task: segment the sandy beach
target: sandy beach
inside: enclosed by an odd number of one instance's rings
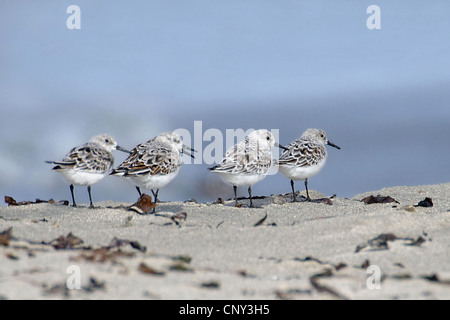
[[[88,209],[86,204],[76,208],[57,203],[42,203],[0,207],[0,299],[283,299],[450,299],[450,184],[409,187],[393,187],[357,195],[350,199],[335,197],[329,199],[331,204],[298,202],[291,203],[291,194],[263,197],[254,201],[257,208],[247,208],[248,200],[240,200],[244,205],[237,209],[231,199],[223,203],[163,202],[157,206],[157,214],[142,215],[128,208],[133,203],[101,202],[96,209]],[[367,204],[370,195],[389,197],[377,199],[392,202]],[[317,192],[311,191],[312,199],[327,198]]]

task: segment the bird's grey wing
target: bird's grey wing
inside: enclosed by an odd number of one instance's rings
[[[64,170],[71,169],[89,172],[106,172],[112,167],[114,159],[111,153],[98,146],[94,144],[87,144],[73,148],[61,161],[46,161],[56,165],[52,170]]]
[[[271,157],[266,155],[266,152],[260,152],[259,147],[256,143],[252,143],[247,137],[245,140],[235,145],[227,151],[221,163],[211,169],[212,171],[217,172],[242,173],[251,174],[258,174],[265,173],[271,165]]]
[[[287,146],[288,150],[284,150],[278,161],[279,165],[303,167],[317,164],[324,156],[326,151],[323,146],[303,139],[298,139]]]
[[[168,174],[177,170],[181,161],[180,155],[175,153],[170,147],[163,144],[159,144],[153,139],[139,145],[131,151],[131,153],[125,161],[119,166],[113,170],[112,174],[128,176],[136,175],[149,174],[153,175],[160,174]]]

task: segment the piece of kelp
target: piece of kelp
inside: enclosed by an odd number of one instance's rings
[[[431,198],[428,197],[418,203],[417,205],[414,205],[414,207],[433,207],[433,202]]]
[[[376,196],[371,195],[360,200],[366,204],[376,204],[395,203],[400,203],[397,201],[393,198],[389,196],[382,196],[378,195]]]
[[[4,198],[6,204],[7,202],[8,206],[18,206],[34,204],[45,203],[54,204],[69,205],[69,201],[67,200],[57,201],[59,202],[54,201],[53,199],[47,200],[36,199],[35,201],[25,201],[17,202],[14,198],[9,196],[5,196]]]
[[[426,241],[422,236],[418,236],[416,239],[412,238],[399,237],[392,233],[384,233],[386,234],[381,234],[374,238],[369,240],[366,242],[357,246],[354,253],[358,253],[363,250],[367,248],[372,251],[381,250],[388,250],[389,248],[388,242],[391,242],[399,240],[405,241],[404,245],[409,246],[419,246]]]

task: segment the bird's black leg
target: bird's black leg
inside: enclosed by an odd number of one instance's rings
[[[249,186],[248,189],[249,196],[250,202],[250,207],[253,208],[254,208],[254,206],[252,200],[252,195],[251,186]]]
[[[310,202],[311,200],[310,195],[309,197],[308,183],[308,179],[305,179],[305,185],[307,196],[307,197],[306,201]]]
[[[141,192],[140,187],[136,186],[136,189],[140,197],[142,196]]]
[[[155,204],[158,200],[158,196],[159,190],[158,188],[155,193],[152,189],[151,191],[154,197],[154,202]]]
[[[237,186],[233,186],[234,193],[235,197],[235,204],[236,208],[238,206],[237,193]]]
[[[156,211],[156,204],[158,200],[158,196],[159,190],[158,188],[155,193],[152,189],[151,191],[154,197],[154,202],[155,206],[152,211],[151,213],[154,214]]]
[[[90,206],[89,208],[93,209],[94,207],[92,200],[91,191],[91,186],[87,186],[88,194],[89,194]]]
[[[72,198],[73,204],[72,206],[75,207],[77,206],[75,201],[74,192],[74,187],[71,183],[70,188]]]
[[[297,202],[295,190],[294,186],[294,182],[292,179],[290,182],[292,190],[293,198],[293,202]]]

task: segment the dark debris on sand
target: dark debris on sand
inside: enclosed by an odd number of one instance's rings
[[[429,207],[433,207],[433,202],[431,198],[428,197],[418,203],[417,205],[414,205],[414,207],[424,207],[428,208]]]
[[[48,200],[45,200],[37,199],[34,201],[24,201],[18,202],[13,198],[9,196],[5,196],[4,199],[5,199],[5,203],[9,205],[7,206],[19,206],[26,205],[43,203],[54,204],[64,205],[68,206],[69,205],[69,201],[67,200],[62,200],[57,202],[52,199]]]
[[[386,234],[381,234],[374,238],[367,241],[362,244],[358,245],[355,250],[355,253],[358,253],[363,250],[367,249],[371,251],[382,250],[388,250],[389,248],[388,242],[398,241],[399,240],[404,241],[404,245],[409,246],[419,246],[427,240],[420,236],[416,237],[418,238],[399,237],[392,233],[384,233]]]
[[[397,201],[393,198],[389,196],[383,196],[377,195],[376,197],[372,195],[371,195],[360,200],[366,204],[376,204],[395,203],[400,203]]]

